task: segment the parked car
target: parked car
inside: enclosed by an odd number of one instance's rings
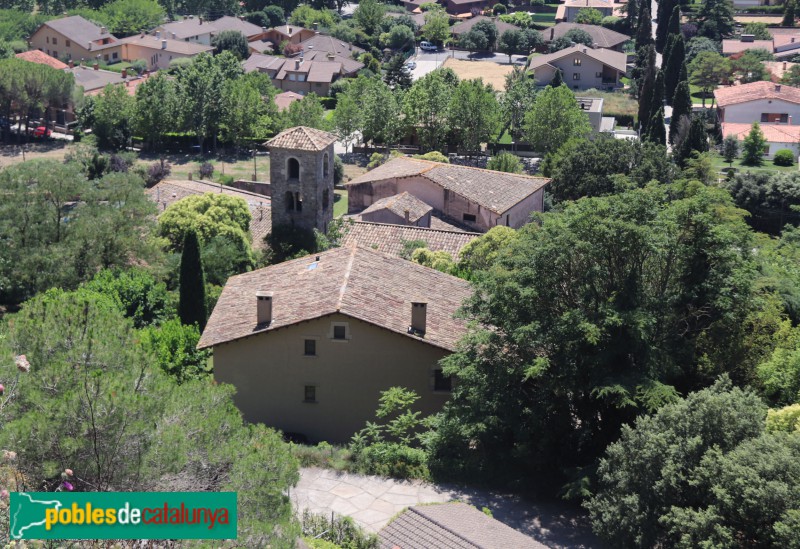
[[[33,131],[33,137],[38,138],[46,137],[50,137],[52,133],[52,130],[44,126],[37,126]]]
[[[413,61],[410,61],[406,63],[406,67],[410,70],[414,70],[416,68],[417,64]]]
[[[438,47],[434,44],[427,41],[422,41],[420,44],[420,48],[424,51],[434,51],[432,52],[438,51]]]

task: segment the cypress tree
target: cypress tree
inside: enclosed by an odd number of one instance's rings
[[[665,145],[666,137],[666,132],[664,116],[664,108],[662,106],[657,108],[657,109],[648,126],[648,131],[645,140],[654,143],[661,145]]]
[[[657,16],[656,38],[655,42],[658,53],[662,53],[666,44],[668,36],[671,31],[669,27],[671,22],[671,18],[675,7],[677,7],[675,0],[662,0],[658,3]]]
[[[677,150],[677,162],[682,168],[685,164],[685,161],[691,157],[693,152],[697,152],[702,153],[708,150],[708,142],[704,118],[700,116],[692,116],[688,134]]]
[[[671,51],[678,36],[674,34],[668,34],[667,41],[662,54],[662,68],[666,68],[669,63],[669,59],[671,55]]]
[[[200,253],[200,248],[197,235],[194,230],[188,230],[184,239],[180,268],[178,316],[184,325],[198,325],[201,332],[205,329],[207,314],[205,298],[205,280]]]
[[[795,27],[795,4],[794,0],[787,0],[785,4],[784,16],[782,21],[781,26],[786,27]]]
[[[682,63],[679,75],[678,82],[687,81],[688,83],[688,76],[687,63]]]
[[[639,101],[638,118],[641,135],[645,134],[649,123],[652,117],[654,106],[652,102],[654,98],[654,89],[656,77],[656,72],[655,63],[650,63],[646,68],[643,77],[639,86]],[[648,48],[654,57],[656,53],[652,44]],[[648,54],[648,58],[652,57]]]
[[[674,144],[675,138],[680,120],[683,117],[690,116],[692,111],[692,104],[689,85],[687,81],[683,80],[677,86],[672,102],[673,109],[671,118],[669,134],[669,143]]]
[[[652,89],[651,108],[653,109],[653,113],[660,107],[664,106],[665,93],[664,72],[662,69],[658,69],[655,76],[654,85]]]
[[[671,34],[681,34],[681,28],[680,30],[681,20],[681,14],[680,3],[674,4],[674,6],[669,22],[667,30],[668,35]]]
[[[630,34],[638,27],[638,2],[635,0],[629,0],[626,4],[626,24],[625,24],[627,32]]]
[[[639,15],[636,36],[635,40],[637,49],[653,44],[652,28],[650,4],[650,0],[642,0],[642,3],[639,8]]]
[[[559,87],[560,86],[564,83],[562,73],[560,69],[556,69],[555,75],[554,76],[550,84],[553,88]]]
[[[669,58],[665,59],[664,70],[665,95],[669,100],[674,95],[677,85],[681,80],[681,71],[685,69],[685,43],[681,34],[671,36],[675,36],[671,40],[672,45],[669,52]]]

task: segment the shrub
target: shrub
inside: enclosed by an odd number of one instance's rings
[[[420,479],[428,479],[430,475],[427,465],[427,456],[424,450],[407,446],[399,443],[387,442],[380,442],[367,446],[357,454],[354,466],[355,470],[361,473],[405,479],[415,478]]]
[[[188,57],[183,58],[172,59],[169,63],[168,70],[172,73],[176,73],[192,64],[192,59]]]
[[[781,149],[776,152],[773,159],[773,163],[777,166],[792,166],[794,163],[794,153],[789,149]]]
[[[505,5],[498,3],[493,6],[492,11],[494,15],[500,15],[505,14],[507,13],[507,9]]]
[[[438,151],[433,151],[420,155],[415,155],[414,158],[444,163],[450,163],[449,158],[442,153]]]
[[[199,174],[202,179],[210,179],[213,175],[214,171],[214,167],[210,162],[205,162],[199,165]]]
[[[302,535],[317,540],[323,540],[332,544],[336,547],[347,549],[377,549],[379,542],[377,536],[366,532],[357,525],[351,517],[334,516],[330,518],[325,514],[317,514],[305,510],[301,518]],[[332,547],[329,545],[322,545],[323,548]]]
[[[487,164],[487,169],[510,173],[521,173],[523,170],[523,165],[519,158],[515,155],[509,152],[503,151],[489,160]]]
[[[334,166],[333,173],[334,185],[339,185],[343,181],[344,175],[344,167],[343,163],[341,159],[338,155],[334,155]]]
[[[163,160],[155,162],[148,167],[145,176],[145,181],[148,187],[153,186],[169,176],[171,172],[171,164]]]
[[[136,59],[130,63],[130,68],[140,75],[146,71],[147,67],[147,61],[143,59]]]
[[[234,182],[234,177],[230,175],[220,175],[218,179],[221,184],[228,186],[232,186]]]

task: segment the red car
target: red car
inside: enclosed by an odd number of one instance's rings
[[[33,137],[37,138],[46,137],[50,137],[52,133],[52,130],[44,126],[39,126],[34,129],[33,133]]]

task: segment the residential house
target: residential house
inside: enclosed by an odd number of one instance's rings
[[[581,9],[597,9],[604,17],[611,16],[624,16],[622,9],[625,3],[616,3],[610,0],[567,0],[558,6],[555,17],[556,21],[574,22]]]
[[[407,192],[433,208],[435,212],[453,220],[475,231],[484,232],[497,225],[504,225],[517,228],[529,222],[531,213],[543,210],[544,187],[549,183],[550,179],[402,157],[391,160],[347,183],[349,214],[357,214],[382,199]]]
[[[310,56],[315,53],[318,55],[323,52],[326,54],[333,54],[336,56],[352,60],[364,53],[366,51],[359,47],[331,36],[316,32],[311,36],[298,43],[302,46],[305,55]]]
[[[593,47],[598,48],[602,48],[622,52],[624,44],[630,41],[631,37],[604,27],[596,25],[591,25],[566,22],[561,22],[541,32],[546,43],[549,43],[564,36],[570,31],[574,29],[581,30],[590,35],[593,41]]]
[[[253,246],[260,250],[265,247],[264,239],[271,230],[271,199],[265,195],[238,189],[230,186],[203,181],[189,180],[163,180],[144,192],[156,203],[159,213],[174,203],[189,196],[211,193],[228,195],[241,198],[247,202],[251,215],[250,230]]]
[[[417,505],[408,508],[395,518],[378,533],[380,549],[429,549],[435,547],[453,549],[509,549],[545,549],[547,546],[497,520],[472,506],[462,502],[455,501],[446,503],[429,505]]]
[[[467,33],[478,23],[482,21],[486,21],[494,24],[497,29],[498,40],[503,33],[509,30],[520,30],[520,28],[514,25],[502,21],[494,17],[490,17],[479,15],[458,23],[451,27],[451,33],[456,40],[462,35]],[[493,49],[497,44],[491,44],[489,48]]]
[[[244,17],[224,16],[213,21],[212,24],[217,30],[214,35],[224,31],[239,31],[249,41],[255,40],[260,38],[266,34],[267,29],[246,21]]]
[[[796,160],[798,155],[798,145],[800,145],[800,125],[776,124],[760,124],[760,128],[768,144],[764,151],[764,155],[771,158],[779,150],[784,149],[788,149],[792,151]],[[741,142],[745,139],[752,128],[752,124],[729,122],[725,122],[721,124],[723,137],[734,136]]]
[[[200,54],[213,52],[213,46],[204,45],[200,43],[162,37],[158,31],[155,36],[146,34],[136,35],[122,39],[123,55],[125,60],[142,59],[146,61],[148,70],[167,69],[173,59],[190,58]]]
[[[361,220],[379,223],[425,227],[430,227],[432,207],[407,192],[377,200],[361,212],[359,216]]]
[[[314,52],[307,59],[303,53],[299,57],[291,58],[277,57],[253,53],[243,64],[245,72],[257,71],[267,73],[275,86],[279,89],[293,92],[304,95],[312,92],[320,96],[325,96],[329,95],[331,84],[342,77],[355,75],[364,65],[354,60],[323,52]]]
[[[422,14],[421,5],[432,1],[434,0],[402,0],[402,5],[410,12]]]
[[[453,317],[471,291],[469,282],[367,247],[341,247],[229,278],[197,346],[213,350],[215,381],[232,384],[237,390],[233,400],[248,421],[275,427],[294,437],[314,441],[345,442],[368,421],[373,420],[381,392],[395,386],[404,386],[421,396],[414,407],[425,415],[439,411],[449,397],[452,381],[442,373],[439,361],[454,351],[460,338],[467,333],[467,321]]]
[[[406,249],[405,243],[419,241],[425,242],[427,248],[433,251],[444,251],[457,260],[462,248],[468,243],[478,237],[481,233],[419,227],[411,225],[386,224],[350,219],[343,226],[342,246],[348,246],[357,245],[397,256],[401,255]]]
[[[80,64],[69,67],[65,70],[73,74],[76,86],[80,86],[83,89],[84,95],[95,95],[99,93],[108,85],[124,85],[128,80],[127,75],[127,71],[123,73],[99,69],[99,66],[95,63],[91,68]]]
[[[274,27],[266,31],[260,39],[266,41],[273,43],[274,52],[278,50],[281,44],[285,42],[291,44],[297,44],[305,40],[314,36],[316,31],[293,25],[283,25],[278,27]]]
[[[595,49],[582,45],[578,45],[553,53],[532,57],[528,66],[528,70],[533,72],[533,76],[537,85],[542,86],[548,85],[554,78],[557,70],[561,71],[564,82],[573,89],[614,89],[622,86],[621,78],[625,76],[627,69],[627,54],[620,52],[601,48]]]
[[[764,81],[740,85],[717,88],[714,93],[721,122],[749,124],[753,122],[768,123],[779,123],[792,125],[800,123],[800,88]]]
[[[592,131],[596,133],[601,132],[613,132],[615,125],[615,117],[604,117],[603,112],[604,98],[576,97],[576,100],[581,110],[587,117],[592,128]]]
[[[62,70],[68,68],[69,65],[55,58],[40,50],[30,50],[28,51],[15,54],[16,58],[33,63],[45,65],[58,70]]]
[[[737,39],[726,39],[722,40],[722,54],[728,56],[743,53],[749,50],[764,50],[773,54],[774,48],[774,44],[773,39],[763,40],[756,40],[754,35],[750,34],[743,34]]]
[[[202,16],[196,17],[190,15],[183,19],[163,24],[153,30],[153,35],[170,39],[183,41],[207,46],[211,46],[212,38],[219,31],[214,24],[204,19]]]
[[[446,0],[443,2],[445,8],[448,13],[457,17],[461,16],[461,17],[483,11],[488,8],[493,7],[494,3],[492,0]]]
[[[289,91],[275,95],[274,101],[277,106],[279,111],[283,111],[289,108],[292,103],[302,100],[303,96],[295,92]]]
[[[86,60],[98,60],[107,63],[119,62],[123,59],[120,41],[108,32],[107,28],[98,26],[80,16],[70,16],[51,20],[44,23],[32,34],[29,40],[29,44],[32,49],[38,49],[55,58],[61,59]]]

